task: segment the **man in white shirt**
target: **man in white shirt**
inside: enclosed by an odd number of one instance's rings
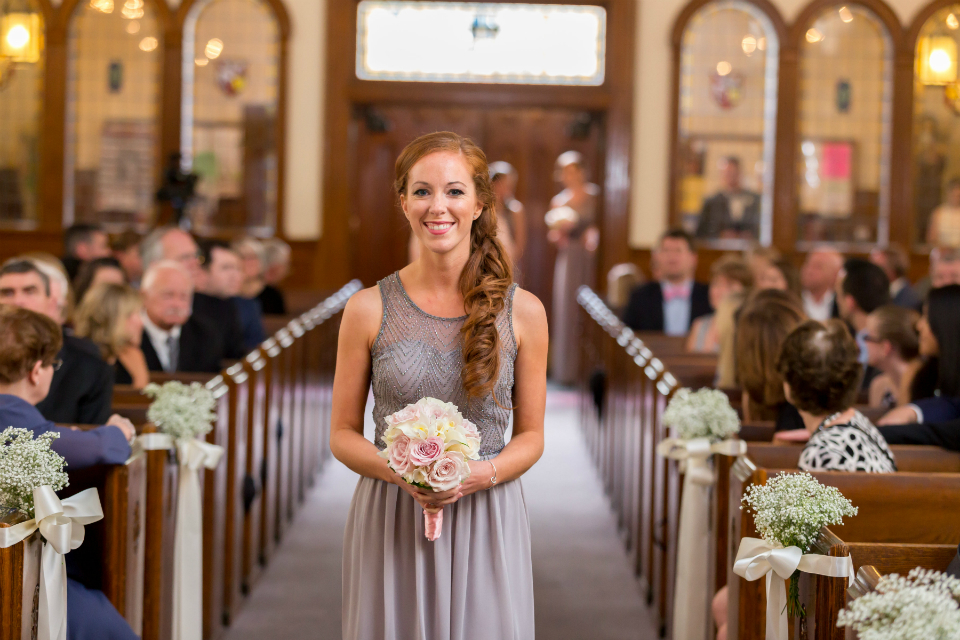
[[[812,320],[824,321],[839,316],[835,294],[835,289],[840,272],[843,266],[843,257],[838,251],[831,249],[817,249],[808,254],[802,266],[800,274],[803,304],[806,315]]]

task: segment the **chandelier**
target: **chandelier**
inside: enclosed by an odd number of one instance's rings
[[[16,7],[11,8],[11,1],[0,1],[0,91],[4,88],[14,76],[18,65],[36,63],[40,60],[42,34],[40,14],[25,4],[17,3]]]

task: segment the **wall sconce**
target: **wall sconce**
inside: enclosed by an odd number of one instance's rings
[[[919,67],[918,72],[921,83],[928,85],[945,85],[957,80],[957,44],[953,38],[948,36],[932,36],[920,39],[919,48]]]
[[[39,61],[41,49],[41,39],[40,16],[35,13],[8,13],[0,15],[0,59],[6,59],[10,62],[35,63]]]

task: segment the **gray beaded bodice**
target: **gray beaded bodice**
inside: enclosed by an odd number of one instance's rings
[[[376,426],[375,443],[378,448],[384,449],[381,437],[386,427],[384,418],[425,397],[433,397],[456,405],[465,418],[477,425],[481,436],[480,456],[494,456],[504,447],[504,434],[509,424],[509,410],[502,407],[511,407],[517,346],[512,325],[512,306],[516,283],[509,289],[506,305],[496,320],[501,352],[499,377],[493,391],[501,406],[497,405],[492,394],[469,403],[461,379],[463,361],[461,329],[466,316],[455,318],[441,318],[428,314],[415,305],[404,290],[398,274],[394,273],[378,282],[383,304],[383,313],[380,332],[371,349],[372,369],[372,386],[375,402],[373,417]]]

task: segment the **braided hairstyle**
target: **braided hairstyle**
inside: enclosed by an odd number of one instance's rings
[[[398,198],[407,195],[409,173],[415,164],[432,153],[449,152],[460,154],[466,162],[473,176],[475,190],[482,207],[480,215],[472,222],[470,240],[470,255],[460,277],[459,286],[467,316],[461,331],[463,338],[463,367],[461,378],[468,397],[472,399],[482,398],[491,392],[498,378],[500,363],[500,349],[496,318],[505,307],[508,290],[513,281],[511,264],[504,248],[496,236],[498,227],[494,193],[491,186],[485,153],[473,142],[452,132],[436,132],[419,137],[406,146],[396,161],[394,186]]]

